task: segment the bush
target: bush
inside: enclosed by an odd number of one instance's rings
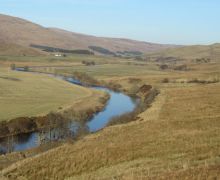
[[[25,66],[24,69],[24,71],[29,71],[29,66]]]
[[[120,90],[122,87],[120,84],[112,82],[108,82],[110,83],[104,83],[105,86],[114,91],[120,91]]]
[[[207,63],[211,61],[210,58],[197,58],[196,61],[196,63]]]
[[[164,78],[162,81],[162,83],[169,83],[169,79],[168,78]]]
[[[83,64],[87,66],[94,66],[95,64],[95,62],[93,61],[82,61],[82,65]]]
[[[127,113],[120,116],[113,117],[109,122],[108,125],[109,126],[120,124],[126,123],[130,122],[134,120],[136,116],[136,111],[132,111],[134,112]]]
[[[12,134],[17,133],[21,133],[28,132],[35,129],[36,127],[36,125],[33,118],[30,118],[23,117],[15,119],[11,121],[7,124],[7,125],[9,132],[10,133]]]
[[[128,94],[132,95],[136,95],[138,92],[140,88],[140,87],[135,84],[130,88],[130,89],[128,93]]]
[[[217,78],[215,78],[211,80],[200,80],[196,78],[192,80],[187,81],[189,82],[187,83],[194,83],[205,84],[218,83],[219,81],[219,79]]]
[[[85,85],[99,85],[100,83],[95,79],[91,76],[85,73],[81,72],[73,72],[73,78],[78,80]]]
[[[169,68],[168,65],[164,64],[162,65],[160,65],[160,69],[163,70],[165,70]]]
[[[11,64],[10,66],[11,70],[15,70],[16,69],[16,65],[15,64]]]
[[[142,81],[141,79],[137,78],[129,78],[129,83],[138,83]]]
[[[157,95],[159,94],[159,90],[155,89],[153,89],[143,98],[145,99],[141,101],[135,109],[134,111],[124,114],[120,116],[117,116],[112,118],[107,125],[110,126],[120,124],[126,123],[137,120],[138,119],[137,115],[142,112],[149,108]]]
[[[180,65],[175,67],[174,66],[174,70],[183,71],[187,71],[188,69],[187,65]]]

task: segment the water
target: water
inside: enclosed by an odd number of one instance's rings
[[[80,129],[83,129],[90,132],[95,132],[105,127],[106,125],[113,117],[121,115],[134,110],[138,102],[138,100],[130,97],[122,93],[113,91],[103,87],[89,87],[91,88],[107,92],[110,96],[109,100],[103,111],[99,112],[92,117],[87,123],[83,124],[78,123],[73,120],[67,124],[63,127],[56,128],[50,131],[51,132],[45,131],[44,133],[34,132],[3,139],[0,139],[0,153],[10,152],[21,151],[33,148],[39,146],[42,142],[46,143],[52,140],[64,139],[67,132],[74,134]],[[56,76],[57,78],[61,78],[73,84],[82,85],[81,82],[72,78],[65,78],[61,76]],[[42,136],[43,133],[43,138]]]
[[[136,106],[136,101],[133,99],[122,93],[115,92],[107,89],[105,88],[97,88],[99,89],[109,93],[110,95],[110,99],[104,110],[93,117],[87,124],[87,125],[89,128],[90,132],[94,132],[104,127],[113,117],[122,115],[123,114],[133,111],[133,110]]]

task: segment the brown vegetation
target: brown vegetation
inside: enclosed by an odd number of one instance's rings
[[[160,82],[165,83],[169,83],[170,80],[167,78],[165,78]]]
[[[188,80],[187,83],[192,83],[205,84],[217,83],[220,82],[220,80],[217,78],[215,78],[211,80],[212,79],[208,80],[200,79],[194,78],[196,79]]]
[[[44,116],[32,117],[21,117],[13,119],[9,121],[4,121],[0,122],[0,137],[6,137],[11,135],[15,135],[36,131],[49,126],[57,127],[64,122],[69,120],[70,119],[74,119],[74,120],[83,122],[90,119],[94,114],[102,110],[107,102],[109,98],[109,94],[105,94],[101,96],[95,96],[91,99],[88,99],[88,102],[82,101],[71,107],[60,112],[53,112],[48,114]],[[95,102],[89,102],[91,101],[97,101]]]
[[[93,61],[82,61],[82,65],[83,64],[87,66],[94,66],[95,64],[95,62]]]
[[[188,69],[187,65],[185,64],[183,65],[176,66],[172,69],[176,70],[181,71],[187,71]]]
[[[107,38],[103,38],[75,33],[59,29],[53,28],[46,28],[41,26],[19,18],[4,15],[0,15],[0,20],[1,24],[0,29],[0,41],[5,41],[11,44],[15,42],[23,48],[22,52],[39,52],[34,48],[30,48],[30,44],[34,44],[70,50],[81,49],[89,50],[89,46],[95,46],[102,47],[114,52],[121,51],[129,51],[153,52],[164,49],[175,47],[175,45],[165,45],[149,43],[138,41],[131,40],[127,39]],[[28,51],[24,51],[23,49],[27,49],[28,47]],[[7,48],[4,50],[8,50]],[[16,48],[13,49],[16,50]],[[1,55],[1,49],[0,52]]]
[[[77,72],[73,72],[73,78],[78,80],[83,84],[88,86],[99,85],[100,85],[100,81],[99,83],[97,80],[90,76],[86,73],[79,72],[75,71]]]
[[[108,125],[110,126],[118,124],[129,123],[127,122],[135,121],[139,119],[138,115],[143,112],[147,110],[151,105],[159,93],[160,92],[156,89],[152,89],[152,86],[148,85],[143,85],[142,87],[137,90],[133,96],[138,96],[140,97],[139,102],[136,108],[131,112],[115,117],[114,117],[109,121]]]
[[[170,67],[166,64],[162,64],[161,66],[160,64],[160,69],[163,70],[165,70],[169,68]]]

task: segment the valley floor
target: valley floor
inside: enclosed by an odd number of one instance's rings
[[[58,147],[33,157],[26,158],[6,167],[1,172],[3,178],[10,179],[40,179],[44,176],[44,179],[126,179],[216,179],[220,178],[220,95],[220,83],[189,83],[189,80],[196,78],[205,79],[219,76],[219,63],[213,63],[206,65],[199,65],[191,64],[192,70],[184,72],[154,70],[148,71],[146,65],[146,73],[141,72],[133,75],[134,69],[131,70],[130,76],[120,74],[120,77],[112,77],[105,74],[104,80],[120,83],[122,87],[128,90],[132,88],[131,78],[140,78],[139,85],[144,84],[150,84],[159,89],[160,93],[155,100],[151,107],[139,115],[139,119],[129,123],[107,127],[97,133],[86,136],[74,143],[66,143]],[[162,83],[164,78],[168,78],[170,82]],[[4,161],[8,156],[0,157]],[[8,155],[9,158],[14,155]]]

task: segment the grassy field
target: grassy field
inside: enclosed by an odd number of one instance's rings
[[[81,63],[84,60],[89,61],[93,61],[98,64],[109,63],[117,63],[121,61],[130,61],[128,60],[115,57],[98,56],[94,55],[95,56],[85,55],[68,55],[65,57],[55,57],[54,55],[36,56],[14,56],[0,55],[0,63],[2,63],[9,64],[14,62],[15,63],[29,65],[57,65],[65,65]]]
[[[160,70],[157,63],[146,63],[142,66],[138,65],[140,62],[129,63],[126,59],[118,62],[108,60],[99,60],[100,64],[95,66],[84,66],[78,61],[70,63],[70,67],[49,68],[48,71],[70,74],[75,71],[85,72],[97,78],[122,84],[122,88],[131,89],[135,84],[130,82],[131,78],[139,78],[140,80],[136,85],[150,84],[156,87],[160,90],[160,94],[149,109],[139,115],[139,120],[125,124],[108,127],[94,134],[89,135],[74,143],[68,143],[37,156],[24,159],[4,169],[1,173],[9,179],[39,179],[44,176],[47,179],[99,179],[152,179],[220,179],[220,140],[219,136],[220,128],[220,82],[206,83],[211,80],[220,78],[220,65],[219,61],[215,61],[207,63],[196,63],[186,60],[189,70],[185,71],[176,71],[172,69],[164,70]],[[17,153],[7,156],[1,157],[1,162],[16,161]],[[203,80],[205,83],[188,83],[194,79]],[[169,81],[165,83],[163,81],[166,77]],[[14,160],[10,159],[11,155],[15,157]]]
[[[0,120],[9,120],[13,118],[25,116],[30,116],[43,115],[51,111],[57,111],[61,109],[64,109],[69,106],[82,99],[90,97],[92,95],[92,91],[82,87],[76,86],[55,78],[49,77],[45,75],[34,74],[19,72],[10,71],[9,69],[5,68],[0,68],[0,110]]]
[[[155,74],[162,73],[158,71],[157,72],[158,68],[156,66],[148,65],[138,65],[122,63],[117,63],[113,64],[111,63],[107,63],[109,64],[104,64],[93,66],[93,67],[81,65],[76,65],[71,67],[67,67],[61,68],[63,67],[57,68],[55,68],[47,70],[47,68],[43,69],[43,71],[50,72],[52,72],[60,74],[72,74],[75,72],[82,72],[94,77],[98,79],[103,79],[115,77],[119,78],[121,77],[134,76],[138,75]],[[42,68],[38,69],[41,70],[42,70]]]

